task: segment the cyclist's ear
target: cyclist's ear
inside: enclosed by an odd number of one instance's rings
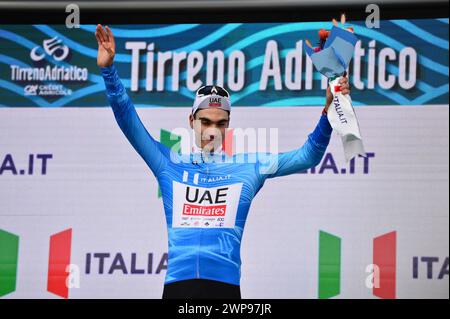
[[[191,129],[193,129],[193,125],[194,117],[191,113],[189,116],[189,122]]]

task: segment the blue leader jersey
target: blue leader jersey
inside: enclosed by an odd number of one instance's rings
[[[240,286],[241,263],[240,246],[245,223],[252,200],[263,185],[266,179],[296,173],[317,165],[322,158],[330,139],[332,129],[326,116],[322,115],[314,131],[310,134],[302,147],[289,152],[277,154],[244,154],[228,156],[222,154],[213,155],[206,160],[199,154],[182,155],[174,152],[156,140],[149,134],[140,120],[133,104],[119,78],[116,68],[112,66],[101,69],[107,92],[107,96],[119,126],[128,140],[147,164],[157,179],[161,190],[168,231],[168,266],[165,283],[198,278],[219,281]]]

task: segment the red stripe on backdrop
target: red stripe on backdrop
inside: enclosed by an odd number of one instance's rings
[[[373,290],[373,294],[381,298],[392,299],[396,299],[396,233],[395,231],[387,233],[378,237],[374,238],[373,245],[373,263],[379,267],[379,287],[374,286]]]
[[[48,291],[66,299],[68,298],[69,291],[68,284],[68,279],[69,275],[68,268],[70,264],[71,250],[72,228],[50,236],[49,262],[48,269],[48,280],[47,289]]]

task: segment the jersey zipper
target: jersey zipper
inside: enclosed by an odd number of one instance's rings
[[[200,277],[200,267],[199,262],[201,249],[201,245],[202,233],[203,232],[202,228],[200,228],[199,239],[199,243],[197,257],[196,278],[199,279]],[[205,166],[206,170],[206,175],[209,175],[209,163],[206,162],[203,157],[203,154],[201,153],[202,164]]]
[[[196,276],[198,280],[200,277],[200,269],[199,262],[201,247],[202,230],[200,227],[199,243],[197,257],[197,272]]]

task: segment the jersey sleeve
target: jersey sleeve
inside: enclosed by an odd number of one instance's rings
[[[276,154],[269,154],[260,158],[258,164],[258,172],[261,176],[262,180],[269,178],[278,177],[300,172],[307,169],[318,165],[323,156],[331,138],[332,128],[326,116],[327,115],[322,115],[313,132],[309,134],[305,143],[299,148],[288,152]]]
[[[105,82],[107,98],[111,106],[116,120],[120,128],[128,140],[156,176],[158,175],[167,163],[169,154],[167,148],[152,137],[148,132],[142,123],[131,100],[126,91],[119,77],[115,65],[107,67],[101,68],[101,73]]]

